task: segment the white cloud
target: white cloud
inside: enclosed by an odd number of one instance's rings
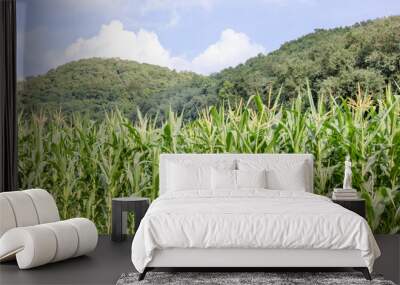
[[[156,33],[142,29],[135,33],[135,32],[124,29],[123,25],[120,21],[114,20],[107,25],[103,25],[98,34],[90,38],[79,38],[65,49],[61,54],[52,52],[48,54],[48,58],[51,62],[51,66],[56,66],[67,62],[84,58],[96,57],[111,58],[119,58],[163,66],[178,70],[189,70],[204,74],[213,73],[230,66],[234,66],[266,50],[260,45],[252,42],[246,34],[237,32],[231,29],[227,29],[222,32],[219,40],[209,46],[192,60],[188,60],[183,56],[174,56],[165,48],[161,44]]]
[[[145,30],[140,30],[136,33],[131,31],[125,30],[122,23],[114,20],[107,25],[103,25],[97,35],[89,39],[80,38],[66,48],[61,57],[53,55],[53,64],[58,65],[66,62],[83,58],[98,57],[110,58],[117,57],[122,59],[133,60],[143,63],[148,63],[171,67],[171,57],[168,50],[164,49],[160,43],[156,34]]]
[[[193,59],[192,64],[195,71],[206,74],[214,72],[230,66],[234,66],[245,61],[247,59],[265,51],[264,47],[256,43],[252,43],[247,35],[243,33],[238,33],[231,29],[226,29],[221,33],[221,37],[216,43],[211,45],[203,52]]]

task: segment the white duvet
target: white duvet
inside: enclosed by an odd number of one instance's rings
[[[367,267],[372,271],[374,260],[381,254],[367,222],[360,216],[332,202],[326,197],[305,192],[252,189],[238,191],[210,193],[191,191],[173,192],[162,195],[154,201],[142,221],[134,238],[132,246],[132,261],[136,269],[141,273],[151,260],[155,249],[176,248],[243,248],[338,249],[359,249]]]

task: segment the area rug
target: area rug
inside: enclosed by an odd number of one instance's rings
[[[144,280],[138,282],[138,273],[132,273],[122,274],[116,285],[139,285],[154,284],[161,285],[165,284],[178,285],[190,284],[237,285],[255,284],[278,285],[318,284],[333,285],[356,285],[360,284],[377,285],[396,285],[392,281],[384,280],[381,276],[373,275],[373,281],[366,280],[360,272],[320,272],[316,273],[310,272],[148,272]]]

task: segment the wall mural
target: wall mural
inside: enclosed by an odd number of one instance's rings
[[[100,232],[110,232],[111,197],[136,194],[156,199],[158,192],[158,154],[165,152],[190,153],[312,153],[315,158],[315,192],[326,196],[342,184],[345,157],[349,155],[352,162],[353,185],[367,201],[367,214],[370,227],[377,233],[400,233],[400,15],[400,3],[396,0],[375,1],[259,0],[250,1],[206,0],[132,0],[34,0],[17,0],[18,32],[19,180],[19,188],[39,187],[49,190],[56,199],[63,219],[82,215],[95,221]]]

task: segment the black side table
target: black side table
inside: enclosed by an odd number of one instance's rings
[[[363,199],[346,200],[332,199],[333,202],[340,205],[345,208],[356,213],[364,218],[366,217],[365,206],[365,200]]]
[[[142,219],[144,216],[150,204],[150,200],[147,198],[137,197],[131,196],[133,197],[112,198],[112,230],[111,241],[121,241],[126,238],[127,220],[127,212],[133,212],[135,224],[134,228],[136,232]]]

